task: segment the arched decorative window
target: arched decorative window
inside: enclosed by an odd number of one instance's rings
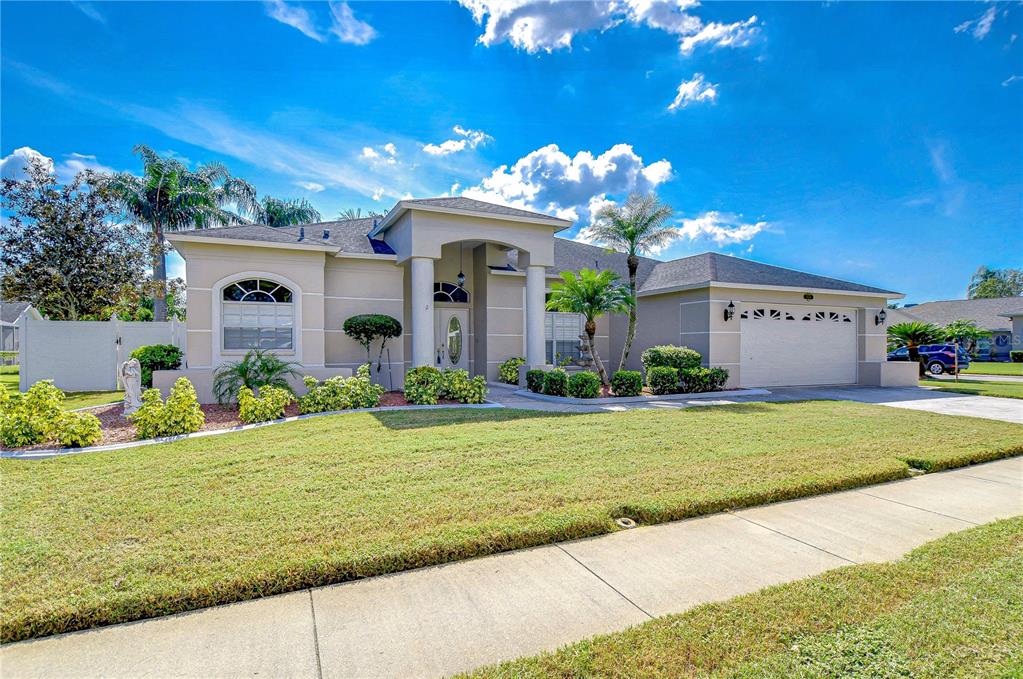
[[[434,284],[434,302],[469,303],[469,293],[463,288],[457,285],[450,283],[443,282]]]
[[[294,304],[292,290],[272,280],[255,278],[231,283],[225,286],[222,293],[222,314],[223,350],[247,350],[252,348],[290,350],[294,349]]]

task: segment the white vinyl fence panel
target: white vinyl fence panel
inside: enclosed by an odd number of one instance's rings
[[[95,321],[53,321],[24,318],[19,328],[20,389],[24,391],[38,380],[51,379],[64,391],[100,391],[117,389],[117,365],[128,358],[133,350],[141,346],[155,344],[170,344],[183,347],[184,327],[179,321],[155,322]]]

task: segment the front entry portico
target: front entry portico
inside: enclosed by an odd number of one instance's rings
[[[469,348],[468,344],[469,314],[468,309],[446,308],[436,309],[434,325],[436,334],[435,341],[435,366],[442,370],[452,368],[469,370]]]

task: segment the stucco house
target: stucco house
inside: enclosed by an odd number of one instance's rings
[[[188,375],[206,400],[212,371],[223,362],[236,359],[252,346],[268,347],[303,365],[307,374],[328,375],[351,370],[366,360],[364,350],[341,331],[344,320],[357,313],[384,313],[401,320],[405,333],[385,359],[397,388],[406,369],[415,366],[460,367],[494,380],[502,360],[521,355],[533,367],[578,357],[581,322],[577,315],[546,312],[546,296],[561,271],[592,267],[627,273],[624,255],[557,237],[571,222],[547,215],[459,197],[400,201],[382,218],[338,221],[283,228],[247,225],[168,234],[168,240],[185,260],[188,295],[186,363],[183,370],[161,376],[157,385],[167,386],[176,375]],[[638,368],[641,350],[656,344],[685,344],[701,352],[707,365],[729,368],[731,386],[916,383],[903,364],[885,362],[885,332],[878,315],[888,300],[903,296],[891,291],[711,253],[670,261],[640,260],[638,306],[640,323],[629,367]],[[599,354],[609,363],[617,362],[628,321],[624,316],[600,320],[597,336]]]
[[[1008,360],[1010,350],[1023,350],[1023,296],[996,298],[934,301],[910,306],[890,312],[889,323],[920,321],[943,326],[957,320],[973,320],[979,328],[990,332],[991,336],[978,342],[978,354],[987,359]]]

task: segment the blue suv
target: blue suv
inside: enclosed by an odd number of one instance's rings
[[[933,375],[940,375],[944,373],[954,373],[956,368],[956,359],[955,346],[951,344],[934,344],[930,345],[922,345],[918,349],[927,371]],[[896,350],[889,352],[887,357],[889,361],[909,361],[909,355],[908,348],[903,347]],[[960,371],[969,367],[970,361],[969,354],[960,347],[958,351],[958,367]]]

